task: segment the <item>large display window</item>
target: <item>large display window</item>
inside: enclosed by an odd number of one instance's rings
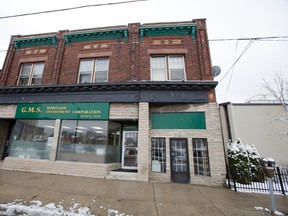
[[[121,162],[120,154],[121,132],[121,125],[119,122],[96,120],[62,120],[58,138],[56,160],[65,161],[100,163],[117,163]],[[11,135],[8,152],[8,156],[13,157],[36,159],[43,159],[50,160],[50,152],[54,137],[54,132],[58,134],[58,131],[54,131],[55,125],[55,120],[26,120],[17,119]]]
[[[17,120],[10,137],[10,143],[8,153],[10,157],[28,158],[35,159],[43,159],[50,160],[50,151],[53,140],[55,120]]]
[[[58,147],[57,156],[57,160],[82,162],[99,163],[116,162],[120,159],[117,157],[119,154],[119,144],[120,124],[110,122],[108,130],[108,121],[99,121],[77,120],[62,120],[61,129]]]
[[[60,136],[59,144],[58,145],[57,160],[70,161],[84,162],[101,163],[105,163],[105,159],[107,142],[107,135],[108,121],[98,121],[66,120],[62,120]]]

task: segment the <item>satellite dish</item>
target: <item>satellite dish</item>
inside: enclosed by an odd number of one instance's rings
[[[212,73],[213,77],[217,77],[221,72],[221,70],[219,66],[213,66],[212,69]]]

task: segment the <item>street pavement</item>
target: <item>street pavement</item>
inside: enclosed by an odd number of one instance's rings
[[[29,205],[30,201],[40,201],[45,205],[50,203],[61,204],[64,208],[68,208],[77,203],[82,207],[88,207],[91,214],[98,216],[114,215],[107,211],[112,209],[120,213],[115,215],[122,215],[145,216],[204,216],[208,215],[219,216],[242,216],[271,215],[264,208],[271,209],[270,199],[268,194],[245,193],[235,192],[229,189],[220,187],[197,186],[186,184],[162,183],[99,179],[58,175],[45,174],[21,172],[0,170],[0,204],[12,203],[16,200],[21,201]],[[288,215],[288,197],[283,195],[275,195],[277,212],[278,211]]]

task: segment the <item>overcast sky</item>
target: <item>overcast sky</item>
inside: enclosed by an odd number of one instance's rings
[[[2,68],[6,52],[11,35],[23,35],[40,33],[55,32],[62,30],[70,30],[121,25],[128,25],[128,23],[146,23],[178,21],[188,21],[199,18],[207,18],[208,36],[210,40],[210,48],[212,65],[218,65],[223,72],[214,80],[220,81],[216,89],[218,103],[227,102],[243,102],[257,94],[262,94],[261,84],[263,79],[271,80],[276,73],[281,73],[288,77],[288,39],[280,39],[283,41],[254,41],[232,69],[225,77],[225,75],[249,43],[249,40],[221,41],[212,41],[215,39],[248,38],[282,36],[288,36],[288,0],[181,0],[150,0],[136,3],[86,8],[69,11],[5,19],[0,19],[0,68]],[[18,14],[95,4],[118,2],[123,0],[51,0],[47,1],[31,0],[10,0],[1,2],[0,17]]]

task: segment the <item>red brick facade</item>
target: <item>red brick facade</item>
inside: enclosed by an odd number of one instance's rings
[[[103,57],[109,57],[109,73],[108,82],[120,82],[150,80],[150,55],[167,55],[180,54],[185,56],[185,67],[187,80],[213,80],[211,73],[211,63],[205,20],[200,19],[191,22],[146,24],[145,26],[169,25],[196,24],[196,36],[194,40],[189,33],[188,35],[156,36],[150,37],[145,35],[144,39],[140,39],[139,31],[140,23],[128,24],[128,39],[121,38],[119,39],[93,41],[75,42],[69,44],[65,44],[64,35],[70,31],[62,31],[48,34],[55,34],[57,38],[57,46],[50,45],[46,46],[33,46],[16,50],[13,44],[14,38],[26,38],[44,35],[12,36],[8,51],[2,71],[0,81],[0,85],[5,86],[16,86],[22,63],[32,62],[45,61],[45,67],[41,84],[45,85],[66,84],[77,84],[80,59],[84,58]],[[122,28],[127,26],[118,26],[113,28]]]
[[[215,98],[215,89],[217,82],[213,80],[206,24],[204,19],[185,22],[157,23],[147,24],[134,23],[122,26],[56,32],[36,35],[12,36],[4,64],[0,76],[0,122],[7,132],[0,139],[0,155],[4,160],[3,169],[16,170],[85,176],[98,178],[189,183],[193,184],[222,185],[225,177],[224,156],[218,107]],[[198,160],[196,154],[197,149],[196,140],[203,145],[203,160]],[[118,172],[120,168],[133,170],[133,172]],[[179,165],[176,153],[182,158]],[[42,148],[46,148],[43,155]],[[70,112],[76,114],[70,116]],[[9,143],[9,149],[5,146]],[[184,172],[178,172],[178,168]]]

